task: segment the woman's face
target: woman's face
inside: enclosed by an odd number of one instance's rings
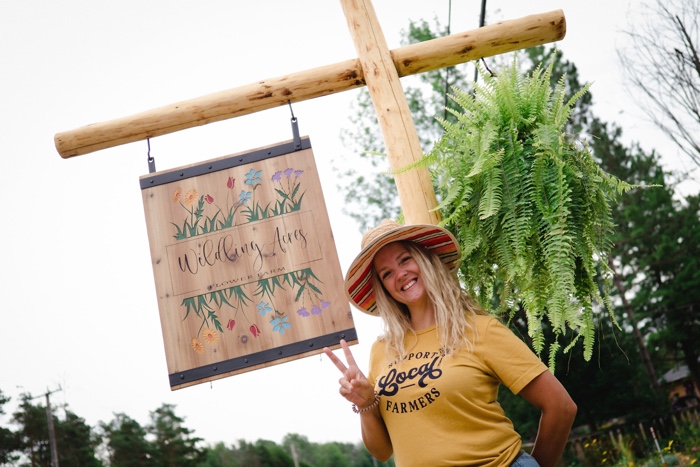
[[[406,305],[410,308],[417,305],[425,305],[428,299],[420,268],[411,254],[402,243],[395,242],[385,245],[374,257],[373,266],[387,292],[397,301]]]

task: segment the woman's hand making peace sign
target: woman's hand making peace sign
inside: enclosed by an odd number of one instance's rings
[[[374,389],[357,365],[348,345],[345,340],[341,340],[340,344],[343,350],[348,367],[327,347],[323,349],[325,353],[343,375],[339,381],[340,387],[339,392],[345,399],[354,404],[360,410],[370,406],[375,402],[375,394]]]
[[[345,356],[347,366],[327,347],[323,349],[325,353],[343,375],[339,382],[340,386],[339,393],[347,400],[354,404],[354,410],[361,415],[361,423],[362,437],[366,448],[374,457],[383,462],[389,459],[393,452],[392,443],[378,408],[379,397],[375,394],[374,389],[368,380],[358,367],[346,341],[341,339],[340,344]]]

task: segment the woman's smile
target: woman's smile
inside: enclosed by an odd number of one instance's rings
[[[420,268],[411,254],[402,243],[394,242],[383,247],[376,255],[373,261],[374,268],[386,290],[395,300],[406,305],[410,308],[416,305],[424,304],[427,299],[427,294],[422,281]]]

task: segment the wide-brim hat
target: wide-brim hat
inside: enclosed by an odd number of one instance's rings
[[[378,315],[375,296],[374,286],[371,278],[372,262],[378,251],[387,244],[398,241],[410,241],[422,246],[439,257],[442,262],[450,271],[454,271],[459,265],[461,254],[459,244],[453,235],[446,229],[433,225],[402,225],[392,220],[383,220],[379,225],[363,235],[361,246],[361,251],[354,260],[349,268],[345,278],[345,287],[346,293],[352,304],[361,311],[376,316]]]

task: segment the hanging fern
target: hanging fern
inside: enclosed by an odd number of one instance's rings
[[[544,348],[543,319],[547,318],[556,338],[549,345],[549,364],[552,369],[563,338],[571,333],[565,352],[582,338],[585,358],[591,359],[594,340],[593,303],[608,301],[606,286],[601,297],[596,278],[600,270],[609,285],[610,275],[606,261],[611,247],[610,236],[612,230],[611,203],[619,194],[633,187],[606,173],[597,165],[587,146],[574,141],[564,132],[574,104],[587,91],[588,85],[566,101],[564,77],[552,89],[550,82],[553,63],[526,76],[519,74],[515,62],[495,78],[481,68],[482,83],[476,83],[473,95],[456,89],[450,97],[462,108],[451,113],[457,118],[456,124],[441,120],[445,132],[432,151],[418,163],[429,167],[437,185],[443,224],[456,235],[463,249],[461,275],[465,284],[482,303],[492,303],[497,296],[497,312],[509,311],[512,315],[519,305],[524,308],[534,348],[540,355]]]

